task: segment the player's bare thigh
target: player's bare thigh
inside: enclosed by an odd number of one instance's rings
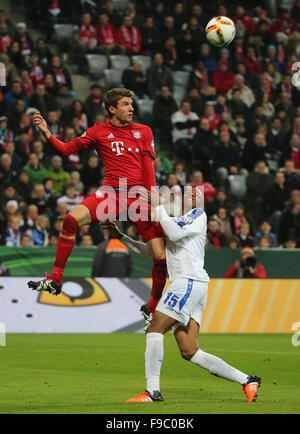
[[[89,209],[84,205],[80,204],[76,206],[69,214],[78,222],[79,226],[83,226],[91,223],[91,217]]]
[[[147,328],[147,333],[159,333],[164,334],[172,328],[173,326],[177,321],[161,312],[156,310],[155,313],[154,317],[148,329]]]
[[[147,244],[150,250],[152,257],[158,259],[164,259],[166,258],[165,249],[165,243],[163,238],[154,238],[149,241],[148,242]]]
[[[184,358],[189,361],[199,349],[198,337],[199,339],[199,324],[195,320],[191,319],[190,320],[187,326],[180,326],[176,329],[174,334],[179,348],[182,356]]]

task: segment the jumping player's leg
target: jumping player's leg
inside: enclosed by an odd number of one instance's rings
[[[54,264],[52,273],[50,277],[52,280],[58,284],[62,283],[63,274],[66,264],[75,244],[76,231],[80,227],[91,223],[91,218],[90,211],[85,205],[79,204],[69,213],[65,216],[61,233],[58,240],[56,254],[56,258]]]
[[[97,208],[100,203],[105,200],[105,196],[97,197],[95,193],[86,198],[69,213],[65,217],[61,234],[60,234],[57,246],[56,257],[52,273],[50,277],[46,274],[46,279],[36,282],[30,281],[28,284],[29,288],[39,291],[46,291],[54,295],[60,294],[62,286],[62,279],[64,270],[68,259],[73,249],[75,242],[76,232],[79,227],[92,223],[99,220],[97,213]]]
[[[150,296],[148,306],[149,311],[153,314],[160,299],[164,288],[166,283],[167,271],[164,238],[153,238],[147,243],[152,253],[153,260],[152,275],[152,287]]]
[[[29,288],[39,291],[46,291],[54,295],[59,295],[61,291],[63,274],[67,261],[73,249],[75,242],[76,232],[78,228],[91,222],[91,217],[90,210],[84,205],[80,204],[65,216],[61,233],[58,240],[55,260],[52,273],[49,278],[46,272],[46,278],[40,281],[35,282],[33,281],[28,282]]]

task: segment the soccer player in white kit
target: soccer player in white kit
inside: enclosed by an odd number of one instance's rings
[[[169,217],[163,205],[159,205],[159,196],[157,192],[145,193],[149,202],[155,210],[166,236],[166,255],[170,284],[158,303],[153,320],[147,330],[145,359],[146,391],[135,397],[126,401],[127,403],[164,401],[160,391],[160,372],[164,356],[164,334],[173,328],[176,340],[183,358],[207,370],[214,375],[241,384],[249,402],[256,401],[257,391],[261,381],[260,377],[248,375],[229,365],[219,358],[203,351],[199,347],[198,338],[203,311],[206,305],[209,277],[204,268],[205,246],[207,226],[207,218],[203,208],[204,204],[203,195],[199,189],[191,188],[185,192],[182,215],[177,218]],[[137,248],[147,257],[147,245],[137,242],[122,234],[122,240]],[[188,209],[187,213],[183,214]]]

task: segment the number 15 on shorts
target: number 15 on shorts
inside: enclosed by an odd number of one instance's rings
[[[171,292],[168,292],[166,297],[163,303],[166,304],[168,304],[169,307],[173,309],[176,305],[177,301],[178,301],[179,297],[175,295]]]

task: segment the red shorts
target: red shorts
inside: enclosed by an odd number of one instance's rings
[[[107,193],[103,188],[102,190],[98,189],[97,191],[83,200],[80,204],[85,206],[89,209],[91,217],[91,222],[104,221],[109,220],[113,221],[117,220],[122,221],[126,221],[130,220],[134,225],[143,238],[145,242],[147,242],[155,238],[164,238],[165,235],[160,223],[151,221],[149,217],[149,209],[148,204],[139,200],[137,203],[138,196],[132,197],[128,197],[127,192],[115,192],[115,190],[111,190]]]

